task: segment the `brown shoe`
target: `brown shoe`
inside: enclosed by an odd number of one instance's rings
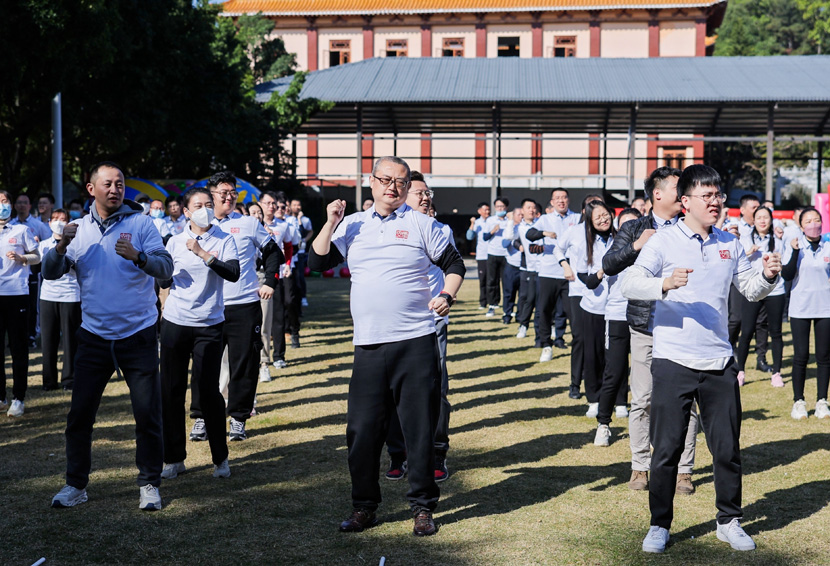
[[[691,474],[681,473],[677,475],[676,484],[676,494],[689,495],[695,493],[695,488],[692,482],[691,478]]]
[[[376,525],[378,521],[374,512],[364,509],[354,509],[349,518],[348,518],[340,524],[339,529],[342,532],[361,532],[365,529],[370,528]]]
[[[422,510],[415,514],[414,521],[414,527],[413,532],[415,536],[429,536],[435,534],[436,530],[431,511]]]
[[[628,485],[631,490],[635,490],[639,491],[648,490],[648,472],[642,471],[632,470],[631,478],[630,479]]]

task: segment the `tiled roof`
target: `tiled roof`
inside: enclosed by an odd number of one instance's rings
[[[392,14],[447,13],[518,12],[541,11],[585,11],[623,9],[673,9],[706,7],[722,3],[727,0],[454,0],[450,1],[444,0],[229,0],[222,5],[224,15],[234,16],[261,12],[266,15],[296,16],[303,15],[365,15]]]

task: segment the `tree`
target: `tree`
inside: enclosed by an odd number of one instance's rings
[[[729,0],[723,23],[718,30],[715,51],[715,56],[753,56],[799,54],[808,54],[817,52],[815,46],[809,39],[809,25],[805,20],[804,13],[799,4],[802,0]]]
[[[830,33],[830,1],[826,0],[797,0],[797,4],[803,13],[803,19],[810,23],[808,35],[809,39],[816,44],[816,53],[821,54],[823,44]]]
[[[278,37],[269,37],[273,29],[273,22],[259,13],[255,15],[241,15],[237,21],[239,41],[245,46],[249,58],[253,66],[253,78],[258,83],[289,75],[296,69],[296,55],[286,51],[283,40]]]

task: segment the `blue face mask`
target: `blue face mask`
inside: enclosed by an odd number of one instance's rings
[[[0,220],[8,219],[11,215],[12,208],[11,204],[7,203],[2,203],[0,206]]]
[[[164,211],[161,209],[151,209],[150,214],[151,217],[155,219],[160,219],[164,217]]]
[[[80,211],[74,210],[70,210],[69,212],[69,216],[71,220],[76,220],[80,218],[81,218],[82,213]]]
[[[506,216],[507,212],[508,211],[497,211],[496,214],[497,217],[501,218]]]

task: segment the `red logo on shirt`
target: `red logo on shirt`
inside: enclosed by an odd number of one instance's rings
[[[396,239],[408,239],[409,236],[409,232],[404,230],[397,230],[396,233]]]
[[[131,242],[132,236],[132,234],[130,233],[121,233],[120,235],[120,239],[125,240],[129,242]]]
[[[9,244],[17,244],[17,239],[15,238],[9,238],[8,241]]]
[[[238,227],[233,227],[230,229],[230,233],[232,234],[236,234],[240,233],[240,228]]]
[[[825,256],[824,258],[824,262],[826,263],[830,263],[830,257]]]
[[[731,255],[729,251],[730,250],[720,250],[719,252],[721,259],[722,259],[726,260],[731,259]]]

